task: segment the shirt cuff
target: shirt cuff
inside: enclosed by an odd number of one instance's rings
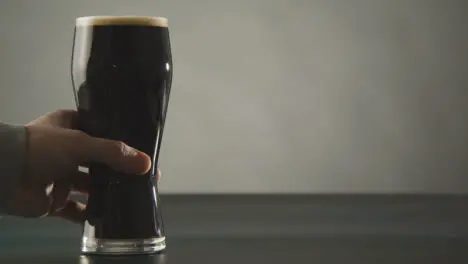
[[[25,166],[26,161],[27,143],[27,132],[25,127],[20,125],[0,124],[0,213],[3,214],[7,213],[7,205],[12,198],[20,183]]]

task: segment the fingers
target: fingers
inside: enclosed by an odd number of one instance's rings
[[[60,217],[67,220],[80,225],[84,224],[84,223],[86,219],[86,205],[82,203],[75,201],[69,200],[61,210],[53,214],[53,216]]]
[[[70,176],[69,181],[71,182],[72,190],[73,191],[78,192],[83,194],[87,194],[89,192],[89,188],[92,180],[90,175],[86,172],[77,170],[78,171],[71,175]],[[157,182],[159,182],[161,178],[161,172],[159,168],[158,167],[156,176]]]
[[[71,175],[70,178],[70,183],[71,181],[73,191],[79,192],[84,194],[88,193],[90,184],[91,184],[91,178],[89,174],[81,171],[77,171],[77,172]]]
[[[68,181],[64,180],[60,181],[59,179],[59,181],[55,181],[53,187],[51,194],[52,198],[52,202],[50,208],[50,213],[53,213],[58,211],[62,209],[66,205],[70,192],[72,188],[72,184]]]
[[[148,155],[129,146],[121,142],[105,139],[91,137],[85,134],[81,134],[80,138],[76,143],[79,150],[80,161],[85,162],[93,161],[103,163],[118,171],[119,171],[131,174],[144,174],[151,168],[151,160]]]
[[[55,181],[53,187],[51,195],[52,195],[52,203],[50,207],[50,213],[56,212],[62,209],[65,205],[67,203],[68,197],[72,188],[71,182],[63,180],[62,181],[58,180],[60,181]]]
[[[59,211],[56,211],[50,215],[54,216],[59,217],[77,224],[83,225],[86,219],[86,205],[78,201],[68,200],[62,207]],[[79,191],[83,193],[87,193],[91,179],[90,175],[87,172],[78,171],[71,176],[71,180],[73,187],[73,189]],[[156,176],[158,183],[161,178],[161,172],[158,167]]]
[[[8,213],[11,214],[28,218],[34,218],[46,216],[49,212],[49,209],[52,203],[52,198],[46,194],[46,190],[43,188],[33,184],[24,183],[21,188],[17,193],[16,191],[12,198],[8,203]]]

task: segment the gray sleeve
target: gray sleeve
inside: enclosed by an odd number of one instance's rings
[[[25,167],[27,146],[27,132],[25,127],[20,125],[12,125],[0,123],[0,213],[4,214],[7,210],[6,205],[12,197],[13,193],[20,181],[21,176]]]

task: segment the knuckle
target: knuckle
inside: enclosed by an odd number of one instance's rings
[[[72,128],[76,126],[76,123],[77,113],[75,110],[67,109],[62,109],[55,112],[56,119],[57,118],[56,122],[62,126],[66,128]]]
[[[73,112],[72,110],[66,109],[60,109],[56,111],[51,114],[56,115],[60,117],[63,117],[71,115]]]
[[[65,115],[75,115],[77,112],[77,110],[71,109],[60,109],[59,112]]]
[[[128,150],[127,146],[124,142],[120,141],[116,141],[114,142],[113,143],[114,147],[116,152],[117,152],[121,155],[125,155]]]
[[[72,130],[71,133],[72,137],[78,140],[85,140],[89,137],[88,136],[85,132],[78,130]]]
[[[54,114],[59,117],[63,119],[70,119],[74,117],[77,113],[75,110],[67,109],[59,109],[61,110],[57,110]]]

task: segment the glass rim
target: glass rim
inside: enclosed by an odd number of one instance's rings
[[[164,27],[168,27],[168,19],[164,17],[156,16],[133,16],[126,15],[122,16],[85,16],[76,18],[75,26],[94,26],[117,25],[128,25],[145,26]]]

